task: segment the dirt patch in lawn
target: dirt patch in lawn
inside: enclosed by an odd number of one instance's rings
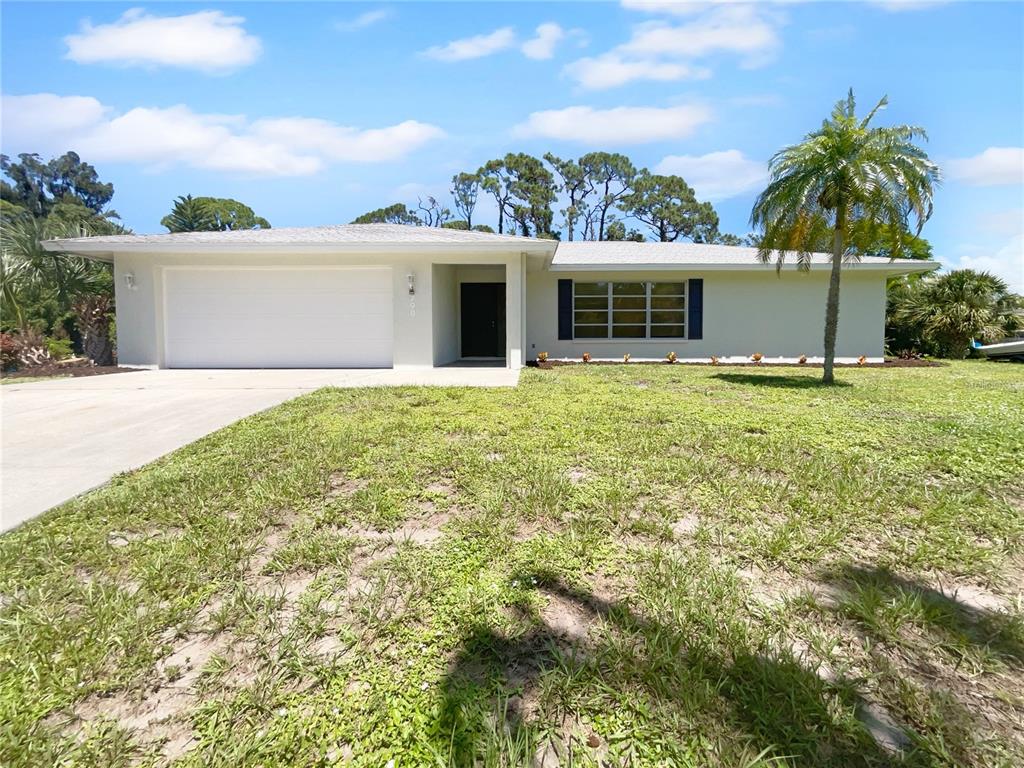
[[[335,498],[343,496],[350,496],[367,487],[369,483],[368,479],[360,478],[349,478],[343,471],[335,471],[328,477],[327,490],[326,494],[327,498]]]

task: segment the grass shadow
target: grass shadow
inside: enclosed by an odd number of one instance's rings
[[[839,601],[836,609],[861,624],[863,629],[881,640],[892,640],[895,630],[907,623],[913,623],[931,634],[947,648],[975,648],[994,655],[1007,666],[1024,670],[1024,622],[1011,614],[979,605],[973,601],[957,599],[956,594],[948,594],[922,582],[899,575],[883,567],[849,565],[825,575],[825,579],[839,586],[844,596]]]
[[[749,385],[778,388],[803,389],[811,389],[837,387],[849,387],[853,385],[848,382],[837,380],[831,385],[823,383],[820,379],[807,376],[772,374],[738,373],[725,372],[715,374],[711,377],[728,383],[745,386]]]
[[[855,690],[844,682],[826,682],[786,653],[736,644],[729,648],[702,636],[698,627],[674,626],[641,615],[623,601],[608,600],[541,574],[519,574],[518,579],[532,580],[547,600],[588,626],[582,634],[575,622],[552,621],[525,606],[514,607],[524,624],[521,632],[502,632],[486,624],[476,624],[465,636],[443,682],[437,751],[450,766],[619,764],[691,764],[711,759],[725,764],[835,766],[934,765],[927,753],[909,750],[902,759],[878,745],[854,715],[859,703]],[[630,708],[626,730],[597,732],[586,713]],[[663,752],[639,759],[635,750],[646,745],[658,743]],[[655,740],[643,729],[648,715],[660,713],[648,726],[658,729]]]

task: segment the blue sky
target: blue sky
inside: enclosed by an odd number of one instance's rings
[[[627,0],[615,3],[350,3],[150,3],[2,3],[3,152],[54,155],[73,148],[116,185],[113,205],[136,232],[156,232],[175,195],[237,197],[278,226],[340,223],[373,208],[431,193],[446,199],[451,175],[513,150],[573,157],[597,148],[626,153],[639,166],[680,174],[719,210],[723,231],[745,234],[752,200],[763,183],[764,163],[775,150],[812,130],[852,85],[865,111],[884,93],[891,99],[882,121],[918,123],[929,131],[929,153],[946,171],[933,216],[924,231],[944,265],[990,269],[1024,288],[1024,3],[926,2],[732,4]],[[476,220],[492,219],[494,206],[481,204]]]

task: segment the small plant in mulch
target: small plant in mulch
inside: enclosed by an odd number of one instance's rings
[[[761,364],[763,357],[762,353],[757,352],[752,355],[750,359],[756,364],[759,365]]]
[[[540,352],[537,356],[537,362],[542,363],[547,362],[549,355],[547,352]]]
[[[857,361],[858,365],[862,366],[866,364],[867,362],[867,357],[864,355],[862,355],[858,357]]]
[[[629,363],[631,358],[631,357],[630,353],[625,353],[623,356],[623,363]]]
[[[582,362],[585,363],[589,363],[591,360],[591,354],[588,352],[584,352],[582,355]]]
[[[673,364],[677,362],[678,358],[677,354],[673,350],[666,355],[666,360],[669,364]]]
[[[711,356],[710,361],[711,365],[718,365],[719,363],[719,357],[717,356]]]
[[[806,364],[808,359],[806,355],[801,355],[798,360],[798,363],[802,365]]]

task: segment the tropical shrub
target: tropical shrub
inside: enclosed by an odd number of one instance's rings
[[[889,288],[887,319],[887,337],[891,351],[896,354],[922,352],[942,357],[965,358],[969,352],[972,339],[988,343],[995,342],[1024,328],[1023,303],[1021,297],[1010,293],[1007,284],[999,278],[988,273],[965,269],[938,276],[930,276],[915,281],[905,280],[893,283]]]
[[[0,370],[6,371],[16,368],[17,364],[17,346],[13,335],[6,333],[0,333]]]

